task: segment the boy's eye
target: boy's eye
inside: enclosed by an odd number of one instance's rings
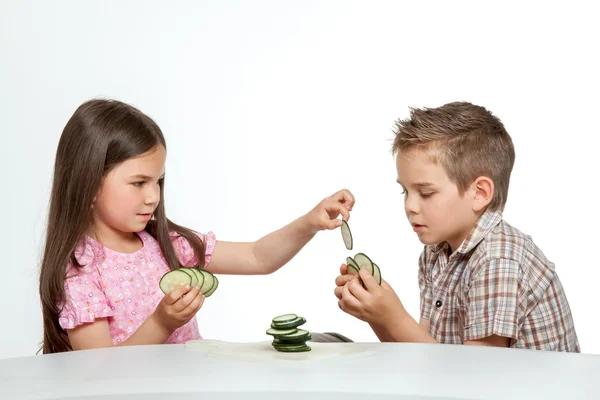
[[[424,198],[427,198],[434,194],[433,192],[429,192],[427,193],[421,193],[420,196]]]

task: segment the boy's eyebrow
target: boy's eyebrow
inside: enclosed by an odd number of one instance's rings
[[[429,182],[418,182],[414,184],[413,185],[413,186],[420,187],[434,186],[434,184]],[[396,182],[402,185],[402,184],[399,180],[395,180],[398,181]]]

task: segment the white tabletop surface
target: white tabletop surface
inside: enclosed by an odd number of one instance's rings
[[[430,344],[364,343],[316,343],[316,351],[342,350],[342,356],[307,360],[294,360],[289,354],[280,359],[249,360],[242,357],[221,357],[183,345],[162,345],[110,348],[0,360],[0,399],[70,399],[74,400],[241,399],[281,400],[292,399],[326,400],[385,399],[442,400],[459,399],[600,399],[600,356],[497,348]],[[357,357],[348,357],[354,350]]]

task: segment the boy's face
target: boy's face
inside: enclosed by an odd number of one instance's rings
[[[440,163],[434,163],[430,153],[424,150],[414,149],[398,153],[396,161],[398,182],[403,187],[405,212],[410,223],[422,243],[428,245],[441,243],[447,241],[454,252],[475,226],[478,216],[474,209],[474,198],[473,191],[469,188],[461,197],[457,186],[451,182],[445,170]]]

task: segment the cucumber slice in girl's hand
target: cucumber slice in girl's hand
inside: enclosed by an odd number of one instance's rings
[[[210,272],[206,270],[202,269],[195,269],[196,272],[203,277],[203,282],[201,286],[201,290],[202,294],[206,295],[212,288],[214,284],[215,279],[214,275]]]
[[[342,220],[341,231],[343,239],[345,246],[348,250],[352,250],[353,246],[353,240],[351,232],[348,224],[346,220]]]
[[[207,298],[211,296],[217,289],[219,285],[219,281],[217,277],[218,276],[213,275],[213,280],[214,280],[211,288],[205,293],[205,297]]]
[[[183,270],[191,275],[192,275],[192,286],[202,286],[204,282],[204,277],[199,274],[197,270],[192,268],[180,268]]]
[[[171,270],[163,275],[159,283],[159,287],[164,294],[166,294],[180,286],[191,285],[192,283],[192,276],[188,273],[182,270]]]

